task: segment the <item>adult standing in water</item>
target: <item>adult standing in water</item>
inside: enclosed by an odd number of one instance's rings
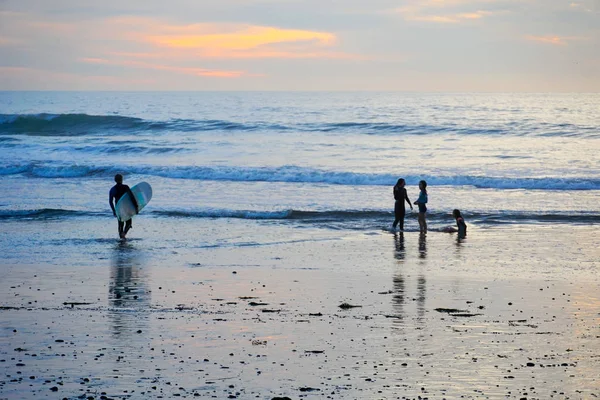
[[[426,204],[428,201],[428,196],[426,188],[427,184],[425,180],[421,180],[419,183],[419,187],[420,191],[419,197],[414,204],[419,206],[419,214],[418,218],[420,229],[420,234],[426,234],[427,232],[426,213],[427,209]]]
[[[116,174],[113,180],[117,183],[110,189],[109,196],[109,203],[115,217],[117,217],[115,207],[119,200],[125,193],[129,193],[130,198],[135,207],[137,213],[139,212],[139,208],[136,200],[128,185],[123,184],[123,176],[120,174]],[[127,233],[132,227],[132,219],[125,222],[118,220],[118,229],[120,239],[125,239]]]
[[[399,178],[397,182],[393,189],[394,198],[395,200],[395,219],[392,226],[392,230],[395,230],[398,223],[400,231],[404,231],[405,205],[405,201],[408,202],[409,206],[413,209],[412,203],[408,197],[406,188],[405,187],[405,179]]]

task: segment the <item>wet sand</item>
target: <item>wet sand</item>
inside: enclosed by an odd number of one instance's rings
[[[463,398],[590,399],[600,397],[600,287],[597,272],[600,235],[590,227],[522,228],[471,231],[467,239],[459,242],[454,235],[432,232],[424,238],[415,232],[398,235],[376,232],[352,235],[340,239],[230,248],[199,249],[158,261],[141,246],[148,236],[122,243],[107,240],[110,256],[81,265],[3,265],[0,293],[0,399],[50,398],[137,399],[202,397],[224,399],[324,398],[339,399]]]

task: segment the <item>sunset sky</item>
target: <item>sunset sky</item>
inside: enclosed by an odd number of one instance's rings
[[[439,91],[600,92],[600,0],[199,0],[0,0],[0,90],[347,90]]]

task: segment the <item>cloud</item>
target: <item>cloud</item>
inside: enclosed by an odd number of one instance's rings
[[[569,5],[571,9],[583,11],[588,13],[592,13],[594,12],[592,8],[583,3],[579,2],[573,2]]]
[[[123,66],[133,68],[147,69],[174,72],[182,74],[207,77],[230,78],[237,78],[243,76],[247,76],[252,75],[242,71],[215,70],[193,67],[187,67],[173,66],[158,64],[153,64],[141,61],[123,60],[112,60],[100,58],[81,58],[79,61],[90,64],[98,64],[118,66]]]
[[[19,89],[29,84],[36,84],[36,88],[47,90],[58,90],[67,86],[90,88],[97,90],[105,90],[107,86],[118,87],[125,85],[129,85],[129,87],[136,87],[143,88],[155,81],[151,79],[126,77],[121,77],[109,75],[99,75],[61,72],[29,67],[16,67],[0,66],[0,87],[7,89]]]
[[[493,15],[493,12],[481,9],[475,3],[489,3],[494,1],[492,0],[424,0],[422,1],[412,1],[406,6],[395,9],[394,12],[400,14],[406,21],[414,21],[435,23],[454,24],[466,21],[478,20]]]
[[[492,15],[492,12],[479,10],[479,11],[461,13],[442,15],[421,14],[420,12],[409,11],[407,12],[401,12],[404,16],[406,20],[413,21],[429,22],[438,23],[457,23],[470,20],[476,20]]]
[[[234,32],[182,35],[171,35],[149,36],[147,39],[157,45],[178,48],[192,48],[230,50],[248,50],[270,45],[284,43],[311,42],[320,46],[327,46],[335,41],[335,36],[329,33],[284,29],[270,27],[254,26],[238,27]]]
[[[235,23],[214,22],[189,24],[172,22],[160,17],[126,16],[72,20],[68,22],[59,18],[42,18],[34,14],[12,13],[10,32],[17,33],[22,49],[39,47],[44,52],[63,50],[80,65],[98,65],[91,68],[93,73],[99,71],[120,74],[128,70],[162,71],[190,77],[218,78],[263,77],[262,71],[249,71],[259,64],[253,63],[251,68],[243,60],[280,59],[296,60],[301,59],[365,59],[360,56],[345,53],[337,49],[338,40],[335,34],[324,31]],[[12,36],[0,36],[0,47],[6,47],[13,42]]]
[[[334,59],[362,59],[363,57],[335,50],[338,40],[335,34],[329,32],[244,24],[220,23],[205,23],[181,25],[169,24],[157,19],[134,17],[120,17],[109,20],[109,24],[114,26],[121,36],[133,42],[151,45],[150,51],[139,52],[136,58],[145,56],[149,58],[154,53],[169,52],[172,56],[229,59],[270,59],[274,58],[287,59],[313,58]]]
[[[555,45],[560,46],[564,46],[568,45],[571,41],[577,41],[588,40],[584,37],[570,36],[546,35],[542,36],[530,35],[526,35],[525,38],[527,40],[545,44]]]
[[[346,59],[359,57],[330,50],[338,39],[331,33],[314,31],[287,29],[264,26],[217,24],[200,24],[189,26],[179,27],[180,30],[186,30],[185,34],[175,32],[159,35],[149,34],[142,39],[157,47],[192,52],[203,58],[240,59],[261,59],[278,58],[282,59],[321,58],[329,58]],[[168,28],[174,31],[174,26]]]
[[[562,38],[558,36],[540,36],[528,35],[524,37],[529,41],[533,41],[541,43],[556,45],[560,45],[562,46],[567,44],[567,42]]]
[[[19,41],[15,39],[8,37],[0,36],[0,46],[11,46],[18,45],[19,43]]]

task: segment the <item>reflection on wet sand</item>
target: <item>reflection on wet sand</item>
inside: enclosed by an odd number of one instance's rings
[[[417,281],[417,295],[416,299],[417,307],[417,321],[424,322],[424,319],[426,311],[426,280],[425,275],[419,275]]]
[[[405,250],[404,234],[405,233],[401,232],[395,235],[394,234],[395,244],[395,249],[394,258],[401,261],[404,260],[406,255]]]
[[[395,316],[400,323],[404,320],[404,316],[405,292],[405,280],[402,274],[398,272],[393,278],[393,288],[394,294],[392,298],[393,303],[393,307],[395,311]]]
[[[419,237],[419,246],[418,244],[419,250],[419,257],[424,260],[427,256],[427,245],[426,241],[427,235],[425,234],[420,234]]]
[[[393,278],[393,290],[394,294],[392,298],[395,318],[399,322],[403,322],[406,317],[406,310],[407,288],[406,290],[407,280],[402,271],[397,271]],[[425,275],[421,273],[417,278],[416,287],[416,297],[412,298],[416,305],[416,320],[423,323],[426,312],[426,292],[427,281]],[[394,258],[403,264],[406,259],[406,253],[404,235],[401,231],[400,233],[394,235]],[[420,235],[418,244],[419,254],[419,258],[423,259],[427,257],[426,239],[426,235]]]
[[[111,323],[111,330],[114,335],[136,332],[144,327],[141,326],[146,324],[146,315],[138,311],[146,311],[150,306],[151,297],[147,285],[147,277],[142,265],[141,252],[130,242],[121,241],[114,247],[112,258],[108,298],[110,307],[109,312]]]

